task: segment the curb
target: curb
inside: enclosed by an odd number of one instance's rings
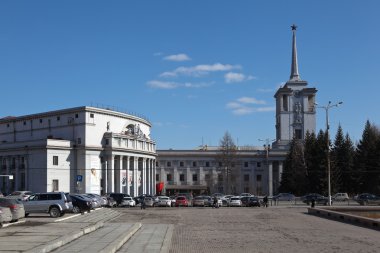
[[[160,252],[163,253],[168,253],[171,245],[171,241],[173,233],[174,227],[174,225],[170,224],[165,235],[165,236]]]
[[[101,253],[113,253],[117,251],[120,248],[142,227],[142,224],[140,223],[135,223],[128,232],[129,233],[123,234],[114,240],[113,243],[109,245],[100,251],[98,252]]]
[[[104,226],[103,220],[93,225],[91,225],[82,229],[78,232],[74,232],[74,233],[67,235],[64,236],[60,238],[47,243],[45,245],[39,246],[30,250],[29,250],[23,252],[30,253],[37,253],[41,252],[43,253],[50,252],[82,236],[92,232]]]

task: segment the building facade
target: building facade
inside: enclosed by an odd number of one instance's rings
[[[307,81],[301,80],[298,70],[298,63],[296,41],[296,26],[292,25],[292,53],[290,78],[283,87],[279,88],[274,96],[276,100],[276,111],[275,120],[276,138],[271,146],[268,139],[265,147],[237,147],[235,167],[230,170],[235,174],[228,175],[224,164],[219,161],[220,151],[217,147],[212,149],[204,148],[193,150],[158,150],[157,170],[159,174],[156,179],[164,184],[164,192],[171,194],[182,192],[191,192],[195,194],[201,194],[202,192],[213,193],[217,192],[239,194],[243,192],[247,192],[258,195],[267,195],[272,196],[276,193],[281,181],[281,177],[283,169],[283,163],[286,157],[290,142],[295,138],[303,140],[307,132],[315,134],[316,124],[316,118],[315,101],[317,89],[308,87]]]
[[[136,196],[146,193],[155,194],[155,186],[156,142],[150,138],[151,123],[143,118],[107,109],[84,106],[80,107],[16,117],[8,117],[0,119],[0,175],[13,175],[13,181],[6,176],[0,177],[0,185],[1,191],[7,193],[17,190],[30,190],[36,192],[56,191],[75,192],[83,193],[88,192],[102,194],[109,192],[121,192]]]

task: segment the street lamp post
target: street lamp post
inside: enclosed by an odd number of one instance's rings
[[[330,108],[337,107],[343,103],[344,102],[340,102],[333,104],[330,100],[326,106],[317,106],[317,108],[321,108],[325,110],[326,114],[326,136],[327,140],[326,142],[327,148],[326,152],[327,162],[328,182],[328,205],[331,206],[331,178],[330,159],[330,153],[329,134],[329,115],[328,113]]]
[[[273,195],[273,176],[271,167],[269,165],[269,152],[271,147],[270,145],[270,141],[275,141],[275,139],[271,140],[268,138],[266,139],[259,139],[257,140],[265,142],[264,146],[265,152],[265,157],[266,165],[268,172],[268,195]]]

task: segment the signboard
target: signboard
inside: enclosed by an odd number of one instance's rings
[[[83,178],[83,176],[81,175],[77,175],[77,182],[82,182]]]

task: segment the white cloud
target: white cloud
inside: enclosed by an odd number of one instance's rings
[[[210,86],[214,83],[213,82],[205,83],[192,83],[188,82],[184,83],[173,82],[159,81],[157,80],[147,81],[147,85],[152,88],[163,89],[173,89],[182,87],[187,88],[202,88]]]
[[[246,105],[248,104],[257,104],[261,105],[266,104],[266,102],[262,100],[258,100],[254,98],[246,97],[242,97],[234,101],[230,102],[226,104],[226,108],[230,109],[234,115],[245,115],[257,112],[265,112],[274,111],[276,107],[254,107]]]
[[[248,104],[265,104],[267,103],[263,100],[258,100],[252,97],[242,97],[236,100],[239,101],[237,102]]]
[[[178,84],[174,82],[166,82],[154,80],[147,82],[148,86],[152,87],[150,88],[167,89],[173,89],[178,87]]]
[[[164,54],[161,52],[156,52],[152,55],[156,56],[160,56]]]
[[[251,80],[256,78],[251,75],[247,76],[243,75],[245,74],[233,72],[228,72],[230,73],[225,74],[225,82],[228,83],[233,83],[246,81]]]
[[[164,60],[173,61],[180,62],[184,61],[188,61],[192,59],[185,54],[177,54],[175,55],[170,55],[163,58]]]
[[[173,71],[165,72],[159,75],[162,77],[174,77],[180,75],[200,76],[208,74],[210,72],[218,72],[229,71],[235,69],[239,69],[242,67],[238,65],[223,64],[219,63],[214,63],[216,64],[208,65],[198,65],[191,67],[179,67]]]

